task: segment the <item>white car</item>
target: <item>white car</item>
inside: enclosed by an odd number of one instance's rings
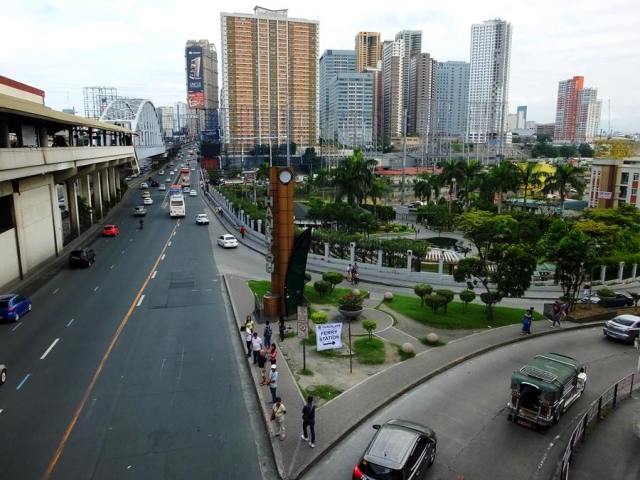
[[[173,180],[169,177],[168,176],[165,180],[166,183],[171,183],[172,181]]]
[[[195,190],[190,190],[189,195],[191,197],[196,197],[197,195],[197,191]]]
[[[192,171],[196,171],[196,169],[192,167],[191,170]]]
[[[4,384],[6,382],[7,376],[7,369],[5,365],[4,364],[0,364],[0,385]]]
[[[208,225],[209,223],[209,219],[207,215],[203,213],[201,214],[197,214],[196,217],[196,224],[201,225]]]
[[[157,173],[160,175],[164,175],[165,173],[165,171],[163,170],[161,170]]]
[[[191,190],[190,187],[183,187],[183,193],[190,193]]]
[[[142,189],[148,189],[149,187],[147,182],[143,182],[141,183],[139,188]]]
[[[161,183],[159,186],[159,190],[162,191],[166,191],[166,187],[165,183]]]
[[[229,234],[227,234],[219,236],[217,242],[219,246],[226,249],[227,248],[237,248],[238,246],[238,241],[234,236]]]
[[[145,197],[143,200],[143,204],[146,205],[152,205],[153,203],[153,199],[149,197]]]

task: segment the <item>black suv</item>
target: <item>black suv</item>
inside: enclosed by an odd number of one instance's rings
[[[373,425],[377,431],[360,461],[353,469],[352,480],[380,479],[389,480],[400,480],[409,479],[414,480],[423,479],[426,475],[427,470],[435,461],[437,441],[435,431],[425,426],[405,420],[393,419],[382,425]]]
[[[77,250],[73,250],[70,254],[69,259],[69,266],[73,268],[77,266],[90,267],[94,263],[96,259],[96,255],[93,249],[89,248],[82,248]]]

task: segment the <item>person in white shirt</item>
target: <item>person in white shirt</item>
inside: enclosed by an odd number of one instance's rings
[[[251,347],[253,354],[253,361],[254,365],[258,363],[258,357],[261,349],[263,345],[262,339],[258,336],[257,332],[253,332],[252,338],[251,341]]]
[[[242,334],[243,332],[243,338],[247,346],[247,357],[251,357],[252,345],[252,330],[246,326],[242,326],[241,329]]]
[[[582,392],[585,388],[587,377],[584,366],[582,367],[577,377],[577,382],[576,386],[579,392]]]

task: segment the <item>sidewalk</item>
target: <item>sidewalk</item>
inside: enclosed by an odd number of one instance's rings
[[[546,320],[534,323],[533,334],[524,338],[520,333],[521,325],[513,325],[480,332],[452,341],[443,347],[429,349],[417,354],[415,358],[394,365],[360,383],[318,408],[316,416],[316,449],[311,449],[300,439],[302,398],[293,373],[282,364],[278,363],[280,372],[278,393],[282,398],[288,410],[286,425],[288,434],[284,442],[275,441],[271,442],[281,478],[298,479],[327,451],[333,447],[368,417],[406,392],[429,379],[471,358],[500,347],[528,339],[571,329],[590,328],[604,322],[596,322],[578,325],[566,323],[564,328],[551,330],[535,327],[547,324]],[[225,281],[238,326],[253,309],[253,297],[244,279],[225,275]],[[261,401],[265,406],[265,424],[269,429],[269,423],[266,419],[268,391],[259,386],[260,377],[254,371],[254,385]],[[284,341],[297,342],[296,337]]]

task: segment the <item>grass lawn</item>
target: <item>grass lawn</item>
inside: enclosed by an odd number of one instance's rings
[[[343,392],[331,385],[321,384],[319,385],[312,385],[305,389],[306,394],[315,396],[327,400],[331,400]]]
[[[332,291],[326,294],[324,297],[319,295],[317,291],[314,289],[312,284],[305,286],[305,296],[310,303],[319,304],[328,304],[337,305],[340,298],[351,292],[352,288],[343,288],[337,287]],[[250,280],[248,283],[249,288],[260,298],[270,291],[270,281],[264,280]],[[364,296],[368,293],[364,290],[360,289],[360,290]]]
[[[494,307],[493,318],[490,322],[486,320],[485,307],[481,304],[468,304],[466,309],[463,302],[450,302],[446,315],[441,308],[435,315],[429,307],[422,307],[420,298],[395,294],[392,302],[385,302],[386,306],[407,317],[429,326],[446,329],[473,329],[484,328],[488,326],[495,327],[521,323],[525,310],[499,306]],[[543,318],[540,313],[534,311],[534,321]]]
[[[381,339],[373,337],[372,339],[364,338],[357,339],[353,344],[354,355],[359,363],[366,364],[382,364],[385,360],[385,348],[384,343]]]

